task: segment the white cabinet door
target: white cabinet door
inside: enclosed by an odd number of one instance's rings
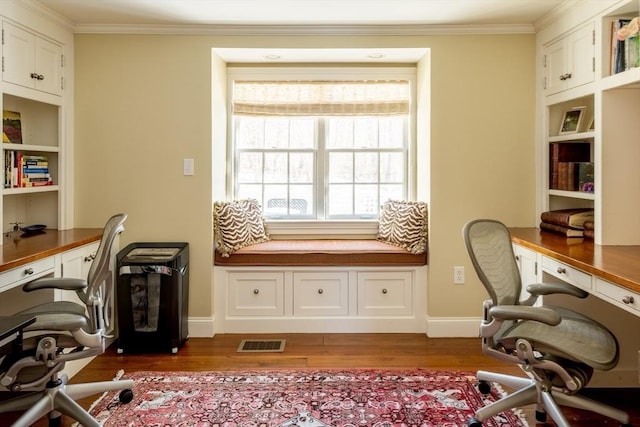
[[[391,271],[387,272],[357,272],[358,316],[386,316],[409,315],[413,313],[413,286],[412,273],[404,271]]]
[[[522,300],[526,299],[531,295],[526,291],[526,287],[530,284],[541,283],[538,265],[538,256],[536,252],[518,245],[513,245],[514,249],[514,252],[520,273],[522,286],[520,298]]]
[[[293,312],[295,316],[343,316],[348,315],[348,310],[349,306],[348,301],[349,282],[348,273],[344,272],[293,272],[293,301],[294,303]]]
[[[545,47],[544,51],[545,83],[545,95],[550,95],[595,81],[595,69],[594,24],[590,23]]]
[[[28,31],[7,22],[3,22],[3,62],[4,68],[3,81],[57,95],[62,95],[62,47],[59,45],[38,36]]]
[[[87,245],[65,252],[61,254],[61,276],[67,278],[75,278],[86,279],[90,268],[99,246],[99,242]],[[60,298],[62,300],[75,302],[84,306],[84,303],[79,299],[74,291],[61,291]]]
[[[234,272],[229,274],[228,278],[227,301],[227,313],[232,316],[282,316],[284,312],[284,272]]]

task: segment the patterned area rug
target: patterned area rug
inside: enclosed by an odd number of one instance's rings
[[[354,427],[431,426],[443,427],[466,426],[475,409],[499,397],[497,391],[483,397],[477,390],[474,373],[424,370],[383,370],[365,369],[333,370],[309,370],[190,372],[135,372],[123,376],[135,380],[134,399],[130,404],[119,404],[117,391],[107,393],[93,405],[91,412],[105,426],[175,426],[220,427],[315,426]],[[527,426],[526,422],[513,412],[509,411],[484,422],[486,427]]]

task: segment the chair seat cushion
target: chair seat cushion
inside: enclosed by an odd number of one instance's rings
[[[600,324],[577,313],[566,312],[562,318],[561,323],[555,327],[536,321],[523,321],[515,324],[505,332],[498,341],[507,349],[514,349],[516,341],[521,338],[530,342],[536,351],[561,357],[585,364],[595,369],[602,370],[609,370],[615,367],[618,361],[618,344],[613,334]]]
[[[67,301],[56,301],[38,305],[25,310],[17,314],[30,314],[36,316],[36,321],[25,329],[25,331],[49,330],[60,331],[69,331],[81,329],[88,325],[88,319],[86,316],[84,307],[73,302]]]

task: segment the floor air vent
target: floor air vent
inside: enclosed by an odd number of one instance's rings
[[[242,340],[236,352],[283,352],[287,340]]]

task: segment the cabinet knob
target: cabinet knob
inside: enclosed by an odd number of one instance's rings
[[[569,79],[573,76],[572,75],[571,73],[566,73],[560,76],[560,80],[564,81],[565,80]]]
[[[87,255],[84,259],[84,262],[90,262],[94,260],[96,256],[96,254],[92,254],[88,256]]]
[[[257,288],[253,290],[253,292],[255,295],[259,294],[260,290],[259,292],[259,288],[258,290]]]
[[[625,296],[622,298],[622,302],[625,304],[633,304],[634,302],[634,297],[632,296]]]
[[[44,75],[37,75],[36,79],[40,81],[43,80],[44,80],[45,76],[44,78]]]
[[[382,294],[387,294],[388,292],[389,291],[385,288],[382,289]]]
[[[557,273],[562,274],[566,274],[566,269],[563,267],[558,267],[557,269]]]
[[[26,275],[30,275],[34,273],[34,272],[33,268],[27,268],[24,270],[24,274]]]
[[[320,288],[317,290],[318,294],[323,294],[323,292],[324,292],[322,288]]]
[[[30,76],[32,79],[36,79],[38,78],[38,74],[36,73],[31,73]]]

